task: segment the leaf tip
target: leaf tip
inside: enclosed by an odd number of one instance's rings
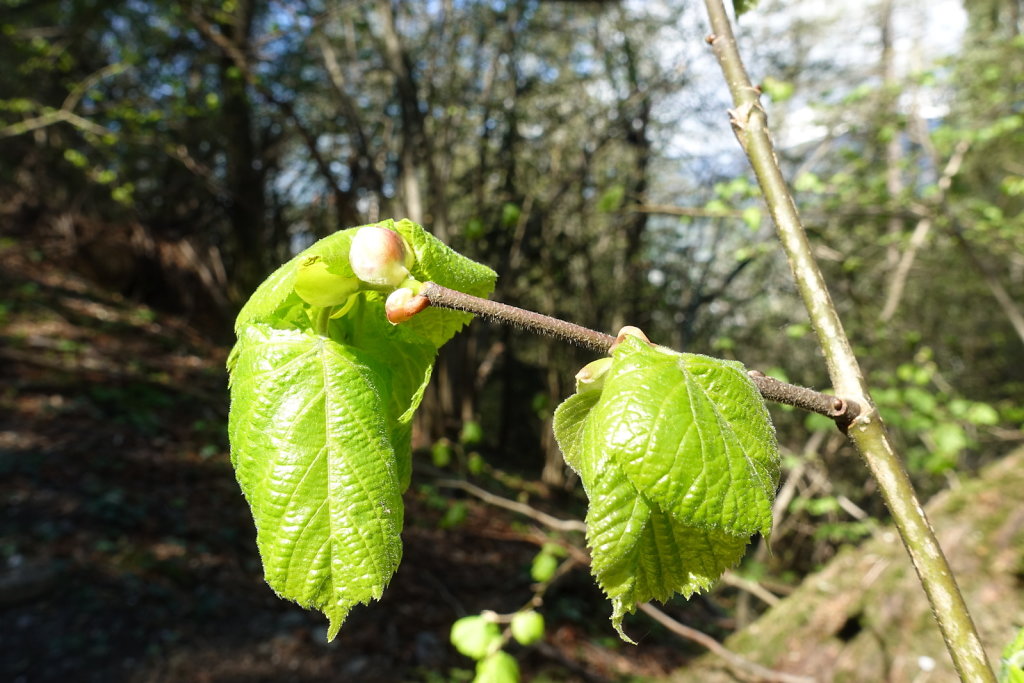
[[[333,642],[336,637],[337,636],[344,621],[344,617],[336,618],[329,616],[329,624],[327,634],[327,643]]]
[[[635,612],[635,605],[626,606],[625,601],[620,598],[612,598],[613,608],[613,613],[611,619],[612,624],[622,641],[632,645],[637,645],[636,641],[630,638],[624,631],[622,627],[622,622],[625,615]]]

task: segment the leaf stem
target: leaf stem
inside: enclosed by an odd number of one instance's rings
[[[754,170],[790,265],[795,281],[821,345],[837,394],[855,399],[866,411],[850,424],[848,433],[877,482],[931,605],[953,663],[962,680],[974,683],[992,683],[996,680],[971,617],[949,565],[915,493],[904,465],[892,446],[882,420],[871,402],[865,381],[815,259],[792,196],[777,161],[764,110],[759,103],[759,90],[751,83],[741,59],[723,0],[704,0],[713,32],[707,39],[719,61],[735,106],[729,111],[732,127]]]
[[[559,319],[498,302],[477,297],[440,286],[432,282],[426,282],[419,292],[434,306],[481,315],[497,322],[521,326],[531,331],[551,336],[574,343],[599,353],[608,353],[617,340],[614,336],[596,331]],[[791,384],[769,377],[758,371],[750,371],[748,375],[766,400],[791,405],[832,418],[844,432],[860,413],[860,407],[857,402]]]
[[[316,333],[322,336],[329,336],[328,327],[333,308],[329,306],[315,309],[315,317],[313,322]]]

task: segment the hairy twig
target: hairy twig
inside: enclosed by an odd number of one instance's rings
[[[420,290],[419,294],[428,298],[431,305],[476,314],[498,322],[516,325],[531,331],[552,336],[600,353],[605,353],[615,343],[616,337],[555,318],[498,302],[477,297],[443,287],[433,282],[426,282]]]
[[[432,282],[426,282],[420,290],[420,295],[427,298],[431,305],[481,315],[495,321],[520,326],[531,331],[555,337],[601,353],[607,353],[616,342],[616,337],[555,318],[505,304],[477,297],[443,287]],[[749,376],[766,400],[791,405],[832,418],[843,431],[860,413],[860,406],[854,401],[819,392],[811,389],[794,385],[769,377],[758,371],[749,371]]]
[[[971,617],[947,561],[915,493],[903,464],[893,447],[879,415],[873,407],[859,365],[831,299],[776,156],[767,125],[767,117],[759,102],[759,90],[753,86],[742,62],[723,0],[704,0],[713,32],[708,39],[725,77],[735,107],[729,111],[734,133],[751,163],[791,267],[795,281],[816,332],[837,394],[857,401],[866,410],[849,425],[848,434],[863,457],[880,488],[931,605],[954,664],[963,681],[995,683],[995,678]]]

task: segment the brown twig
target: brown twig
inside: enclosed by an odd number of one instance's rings
[[[432,282],[426,282],[420,290],[420,295],[426,297],[433,306],[473,313],[498,322],[516,325],[532,331],[562,339],[600,353],[608,353],[616,341],[616,337],[555,318],[520,308],[470,295],[443,287]],[[860,413],[860,406],[856,402],[780,381],[757,371],[750,371],[749,375],[763,397],[767,400],[794,406],[832,418],[843,432]]]
[[[495,321],[519,326],[531,331],[552,336],[600,353],[605,353],[615,341],[615,337],[555,318],[498,302],[476,297],[443,287],[432,282],[426,282],[419,293],[430,300],[431,305],[476,314]]]

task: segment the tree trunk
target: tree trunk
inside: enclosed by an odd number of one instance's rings
[[[223,114],[226,133],[226,148],[227,168],[226,187],[229,192],[228,215],[235,244],[236,262],[232,281],[244,292],[251,291],[265,275],[266,233],[266,199],[262,173],[256,163],[259,157],[253,129],[252,103],[250,99],[247,82],[230,56],[225,53],[220,61],[220,74],[224,101]],[[241,56],[248,58],[255,5],[254,0],[237,0],[230,23],[221,25],[220,29]]]

